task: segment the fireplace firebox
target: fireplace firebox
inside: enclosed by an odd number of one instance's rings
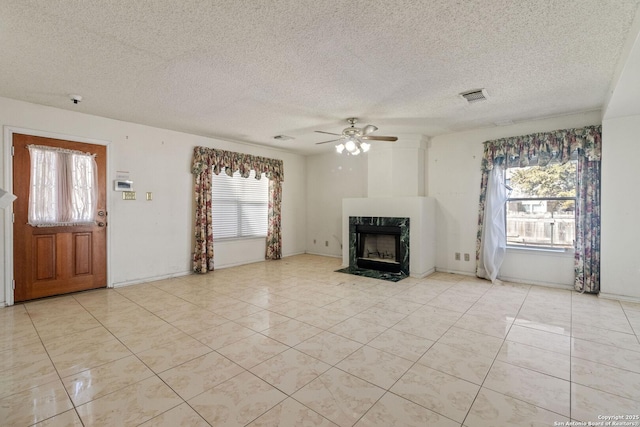
[[[400,273],[400,227],[396,226],[382,226],[356,225],[357,266],[360,268],[397,273]]]
[[[350,259],[349,268],[371,270],[407,276],[409,275],[409,218],[383,217],[349,217],[350,245],[349,249]]]

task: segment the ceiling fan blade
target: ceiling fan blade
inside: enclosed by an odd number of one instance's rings
[[[397,141],[398,139],[397,137],[393,136],[364,136],[360,138],[364,140],[381,141]]]
[[[335,139],[321,142],[316,143],[316,145],[328,143],[342,140],[344,138],[337,138],[339,139]]]
[[[362,129],[362,135],[365,136],[377,130],[378,129],[376,126],[372,125],[367,125],[363,128]]]
[[[315,131],[316,133],[320,133],[339,136],[342,134],[330,133],[332,132],[319,131]]]

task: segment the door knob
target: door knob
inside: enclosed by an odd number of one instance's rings
[[[106,224],[103,222],[99,222],[96,224],[100,227],[105,227]]]
[[[106,215],[105,211],[101,211],[103,210],[99,211],[98,212],[98,216],[102,216],[101,217]]]

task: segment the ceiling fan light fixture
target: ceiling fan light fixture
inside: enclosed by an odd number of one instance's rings
[[[355,126],[357,118],[346,119],[351,126],[344,129],[341,134],[323,131],[314,131],[318,133],[333,135],[339,138],[315,143],[320,144],[333,143],[338,142],[335,146],[336,151],[339,155],[346,151],[347,155],[357,155],[361,153],[366,153],[371,149],[371,144],[365,141],[371,140],[380,141],[389,141],[391,142],[399,140],[394,136],[374,136],[368,135],[379,129],[373,125],[367,125],[361,128]]]
[[[348,152],[353,153],[357,148],[356,143],[351,139],[350,139],[346,141],[345,146]]]

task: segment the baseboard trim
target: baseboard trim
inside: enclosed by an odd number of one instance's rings
[[[242,261],[242,262],[231,263],[222,265],[215,265],[215,269],[222,269],[240,266],[257,263],[262,262],[273,261],[263,258],[258,259]],[[305,254],[303,253],[305,252],[298,252],[300,253],[283,254],[281,259],[284,259],[288,257]]]
[[[283,258],[289,257],[293,256],[306,254],[308,252],[302,251],[301,252],[297,252],[285,254],[283,254]]]
[[[410,277],[421,279],[426,277],[436,272],[436,268],[432,268],[422,273],[412,273],[411,272]]]
[[[623,301],[627,302],[640,303],[640,297],[635,297],[624,295],[615,294],[611,293],[601,292],[598,295],[599,298],[615,300]]]
[[[560,284],[556,283],[539,281],[531,280],[526,280],[505,276],[499,276],[498,279],[503,281],[528,285],[533,285],[552,288],[568,290],[574,290],[573,284]]]
[[[453,270],[437,268],[436,266],[435,271],[435,272],[439,272],[446,273],[455,274],[472,277],[476,277],[475,273],[464,271]]]
[[[187,276],[194,273],[191,271],[185,271],[187,272],[182,272],[167,274],[168,275],[155,276],[127,281],[122,282],[114,283],[112,287],[117,288],[129,286],[139,284],[174,278],[182,277]]]
[[[531,280],[523,280],[523,279],[506,276],[498,276],[498,279],[502,281],[527,285],[533,285],[546,287],[559,289],[574,290],[573,285],[565,284],[560,284],[548,282],[539,281]],[[447,273],[456,274],[473,277],[477,277],[475,273],[463,271],[452,270],[436,268],[436,272],[440,272]]]
[[[312,252],[306,251],[305,254],[318,256],[322,256],[341,259],[342,257],[342,255],[325,254],[323,253]]]

